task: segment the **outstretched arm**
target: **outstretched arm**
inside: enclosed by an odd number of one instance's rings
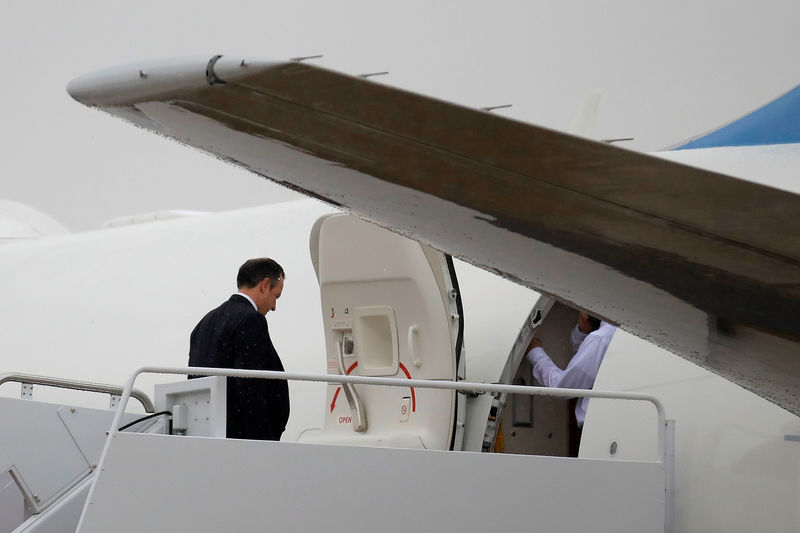
[[[576,354],[570,361],[567,367],[563,370],[554,363],[541,345],[535,346],[531,342],[531,348],[526,356],[533,366],[534,377],[545,386],[550,387],[590,389],[594,383],[602,356],[602,343],[599,337],[587,337],[581,345]]]

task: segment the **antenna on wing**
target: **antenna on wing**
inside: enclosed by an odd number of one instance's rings
[[[369,73],[359,74],[358,77],[365,78],[369,78],[369,77],[385,75],[389,74],[389,71],[381,71],[383,72],[379,72]]]
[[[497,109],[508,108],[512,107],[513,104],[504,104],[500,105],[490,106],[479,108],[481,109],[488,112],[492,111]]]
[[[306,60],[313,59],[318,59],[323,57],[322,53],[317,55],[303,56],[291,58],[289,58],[293,61],[301,62]]]
[[[618,138],[602,139],[602,142],[611,144],[616,142],[631,141],[635,139],[633,137],[629,137],[627,138]]]

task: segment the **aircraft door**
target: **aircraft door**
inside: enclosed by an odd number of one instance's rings
[[[452,263],[441,253],[349,215],[336,214],[323,217],[316,223],[311,236],[311,252],[320,286],[326,345],[328,373],[412,379],[456,380],[461,345],[459,300]],[[331,384],[327,391],[323,432],[312,440],[331,443],[439,449],[450,449],[456,439],[457,395],[455,391],[358,385],[339,386]]]
[[[542,396],[495,394],[493,400],[484,440],[484,451],[503,451],[507,453],[535,455],[568,456],[577,454],[579,439],[574,422],[575,400]],[[576,322],[577,310],[545,296],[536,303],[520,333],[508,358],[500,380],[501,383],[529,386],[542,386],[533,377],[532,366],[525,358],[526,347],[533,336],[541,338],[552,361],[561,368],[566,368],[573,354],[570,342],[570,333]]]

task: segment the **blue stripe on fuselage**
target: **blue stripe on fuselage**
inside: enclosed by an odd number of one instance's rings
[[[710,133],[674,148],[674,150],[731,146],[746,146],[796,143],[800,142],[800,85],[782,96],[736,121]]]

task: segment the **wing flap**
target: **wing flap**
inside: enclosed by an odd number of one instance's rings
[[[375,132],[387,132],[394,138],[402,138],[470,160],[470,164],[483,165],[531,180],[538,180],[575,191],[720,237],[734,236],[737,241],[779,254],[797,257],[800,245],[796,237],[775,235],[768,238],[748,221],[747,214],[758,213],[761,220],[783,221],[788,214],[797,215],[800,202],[773,189],[614,147],[455,105],[300,63],[291,63],[239,80],[235,83],[269,99],[279,99],[303,107],[316,114],[327,114]],[[735,203],[736,213],[727,202],[709,202],[709,198],[718,198],[722,190],[725,200]]]

